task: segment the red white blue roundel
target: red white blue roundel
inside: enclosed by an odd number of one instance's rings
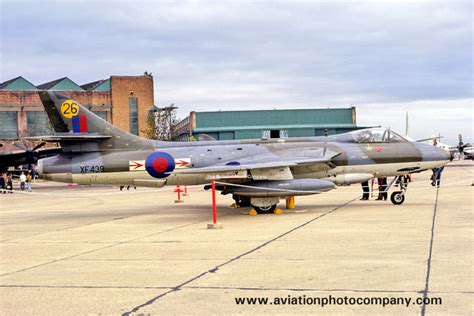
[[[171,172],[175,169],[175,161],[173,157],[169,154],[164,152],[154,152],[147,157],[145,161],[145,168],[148,173],[153,177],[158,178],[164,178],[168,177]]]

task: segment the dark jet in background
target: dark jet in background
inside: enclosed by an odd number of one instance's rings
[[[396,133],[384,128],[371,128],[333,136],[278,139],[182,142],[166,142],[147,139],[130,134],[108,123],[74,101],[56,92],[40,91],[40,96],[56,134],[37,138],[46,141],[59,142],[63,152],[55,156],[38,161],[39,176],[48,180],[86,184],[104,184],[161,187],[165,185],[187,185],[208,184],[212,180],[218,181],[218,188],[224,194],[232,194],[237,203],[251,205],[259,212],[273,211],[280,199],[288,196],[318,194],[332,189],[337,185],[345,185],[364,182],[375,177],[397,176],[428,170],[445,165],[451,160],[449,154],[431,145],[409,141]],[[399,204],[403,203],[405,190],[392,193],[392,203]]]
[[[26,166],[26,169],[31,169],[31,165],[37,164],[38,159],[49,157],[53,156],[61,152],[61,149],[56,147],[54,148],[49,148],[39,149],[47,143],[43,142],[36,146],[32,148],[27,148],[26,146],[19,144],[9,144],[8,142],[4,142],[0,144],[0,172],[6,172],[10,168],[16,168],[20,166]],[[15,173],[16,170],[9,170],[9,172]]]

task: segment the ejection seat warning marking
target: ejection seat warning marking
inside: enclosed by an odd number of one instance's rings
[[[145,162],[144,160],[140,160],[138,161],[129,161],[129,170],[132,171],[145,171]]]
[[[71,100],[67,100],[63,102],[61,106],[61,113],[62,113],[64,117],[71,119],[73,116],[77,116],[79,112],[79,105]]]
[[[178,158],[180,159],[175,159],[175,168],[185,168],[189,167],[190,163],[191,163],[191,159],[189,158]]]

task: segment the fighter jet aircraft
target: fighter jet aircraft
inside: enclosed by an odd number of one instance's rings
[[[51,148],[39,149],[46,144],[44,142],[32,148],[29,148],[25,146],[20,144],[16,144],[0,143],[0,173],[6,172],[8,169],[10,173],[15,173],[19,174],[22,170],[9,170],[9,168],[21,166],[25,165],[30,166],[37,163],[38,159],[56,155],[62,150],[59,148]]]
[[[307,195],[321,193],[332,189],[337,185],[346,185],[363,182],[375,177],[397,176],[431,169],[442,166],[450,161],[449,154],[431,145],[408,141],[397,133],[384,128],[372,128],[332,136],[279,139],[181,142],[165,142],[145,139],[121,130],[98,117],[76,102],[57,92],[41,91],[40,96],[56,134],[39,138],[45,141],[59,142],[63,152],[55,156],[39,160],[38,167],[39,176],[48,180],[86,184],[106,184],[160,187],[167,185],[187,185],[208,184],[212,180],[217,181],[217,188],[224,194],[233,194],[234,199],[241,205],[250,204],[259,212],[273,211],[281,198],[297,195]],[[399,204],[403,203],[405,190],[401,190],[392,195],[392,202]]]

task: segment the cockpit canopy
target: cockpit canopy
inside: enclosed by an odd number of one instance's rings
[[[375,128],[371,128],[353,131],[348,133],[333,136],[335,140],[340,141],[360,143],[394,143],[407,142],[408,140],[396,133],[387,128],[379,127]]]

